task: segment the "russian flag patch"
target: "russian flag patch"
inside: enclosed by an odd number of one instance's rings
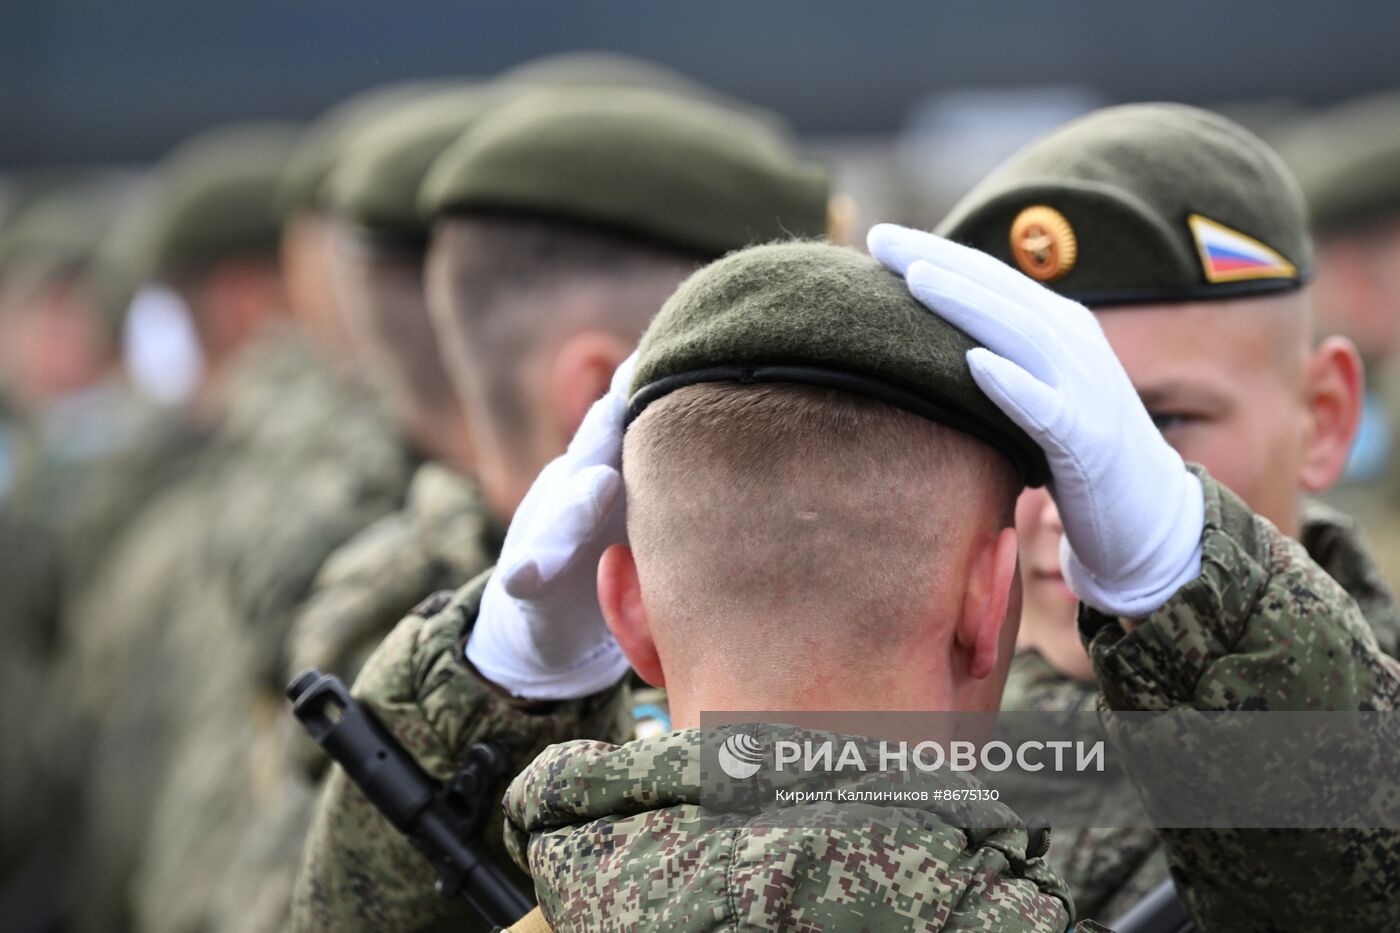
[[[1207,281],[1214,283],[1266,278],[1292,279],[1297,277],[1296,267],[1277,252],[1257,240],[1198,214],[1191,214],[1188,219]]]

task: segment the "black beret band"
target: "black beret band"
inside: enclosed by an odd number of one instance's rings
[[[996,430],[985,420],[950,405],[943,405],[923,394],[857,373],[802,365],[778,364],[716,366],[668,375],[639,388],[630,398],[624,421],[624,430],[651,404],[681,388],[704,383],[731,383],[743,385],[786,383],[836,389],[882,402],[969,435],[992,446],[1008,458],[1025,485],[1039,486],[1048,481],[1048,475],[1043,475],[1043,463],[1038,469],[1012,440]]]

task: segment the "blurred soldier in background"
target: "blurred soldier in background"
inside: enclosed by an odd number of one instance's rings
[[[401,507],[419,455],[392,424],[387,405],[363,368],[374,363],[355,341],[332,279],[330,244],[319,236],[335,229],[325,206],[325,170],[332,162],[339,133],[319,123],[304,133],[285,167],[278,194],[300,208],[282,216],[281,253],[288,265],[283,303],[294,327],[268,333],[243,356],[216,437],[226,452],[209,482],[212,496],[174,630],[186,640],[176,653],[191,680],[167,770],[163,770],[149,834],[133,882],[132,897],[137,927],[150,932],[204,927],[238,839],[255,812],[255,773],[261,744],[279,741],[285,644],[294,618],[328,556],[371,523]],[[351,126],[388,105],[371,96],[327,119]],[[205,632],[216,629],[232,646],[221,657],[208,652]],[[296,174],[309,158],[320,169],[308,177]],[[314,232],[309,241],[297,241],[308,218]],[[418,91],[395,92],[397,101]],[[310,189],[287,194],[304,182]]]
[[[473,458],[469,429],[443,364],[428,317],[422,274],[429,228],[418,209],[418,188],[433,159],[468,128],[491,100],[486,89],[465,87],[431,91],[391,107],[346,133],[327,179],[326,218],[335,231],[328,250],[333,282],[355,343],[362,349],[369,373],[390,403],[395,427],[423,462],[416,468],[403,506],[367,526],[328,557],[295,620],[287,644],[287,678],[312,664],[350,680],[369,651],[427,594],[461,585],[494,562],[500,536],[471,477]],[[229,776],[246,780],[254,793],[254,813],[229,857],[206,928],[230,931],[274,931],[285,923],[295,873],[314,801],[313,792],[327,762],[288,716],[268,720],[250,753],[252,767]]]
[[[83,821],[73,893],[78,930],[122,930],[130,925],[129,885],[145,838],[174,732],[187,713],[194,714],[200,675],[189,665],[203,656],[219,666],[237,664],[237,654],[225,632],[206,617],[184,614],[188,588],[196,581],[199,551],[221,493],[214,481],[226,462],[239,453],[238,438],[214,438],[214,432],[237,414],[237,372],[242,357],[257,342],[285,325],[285,299],[276,259],[278,225],[271,207],[272,194],[294,137],[287,127],[259,125],[222,128],[197,137],[173,151],[155,170],[139,219],[126,235],[139,237],[139,247],[126,247],[139,263],[128,281],[165,283],[176,290],[189,309],[206,363],[203,378],[184,415],[202,437],[148,505],[110,545],[103,560],[75,596],[67,679],[75,703],[73,735],[92,732],[92,750],[84,769]]]
[[[1133,105],[1098,111],[1030,144],[965,197],[938,229],[946,236],[990,253],[1056,291],[1089,305],[1161,433],[1182,456],[1201,465],[1283,532],[1297,539],[1358,605],[1383,651],[1394,655],[1400,628],[1393,600],[1347,518],[1302,498],[1327,489],[1340,475],[1360,413],[1360,366],[1355,349],[1344,338],[1313,339],[1312,248],[1299,186],[1267,145],[1225,118],[1182,105]],[[1062,518],[1046,490],[1026,490],[1016,506],[1025,599],[1019,648],[1007,686],[1006,709],[1093,709],[1101,693],[1075,623],[1076,598],[1061,575]],[[1146,830],[1059,832],[1048,858],[1070,885],[1079,909],[1110,918],[1130,907],[1169,876],[1158,836]],[[1301,913],[1311,908],[1306,888],[1291,892]],[[1180,849],[1178,858],[1210,860]]]
[[[1360,428],[1342,482],[1327,500],[1358,518],[1373,544],[1383,574],[1392,587],[1400,582],[1400,445],[1400,368],[1395,361],[1400,345],[1400,94],[1385,94],[1358,100],[1326,111],[1281,137],[1281,151],[1299,177],[1310,210],[1318,245],[1318,275],[1314,294],[1320,334],[1342,333],[1356,344],[1366,364],[1365,397]]]
[[[335,227],[327,202],[327,181],[344,140],[363,125],[430,90],[442,86],[443,82],[404,82],[370,88],[331,107],[306,129],[288,164],[276,195],[276,204],[284,222],[280,254],[292,306],[301,326],[331,363],[351,368],[357,357],[331,270],[331,253]]]
[[[828,182],[762,123],[710,104],[651,91],[560,91],[525,95],[492,110],[436,160],[422,187],[423,205],[435,222],[429,256],[428,301],[449,369],[468,416],[485,502],[502,523],[510,519],[535,473],[562,450],[666,296],[701,262],[748,243],[790,235],[818,237],[827,225]],[[462,754],[482,734],[506,733],[520,763],[555,738],[578,733],[617,738],[630,734],[624,694],[611,684],[542,684],[535,693],[514,680],[487,681],[460,652],[482,594],[482,578],[453,594],[442,594],[405,619],[370,657],[356,687],[431,775],[444,779],[456,770]],[[434,871],[337,770],[333,768],[317,809],[297,883],[292,925],[299,930],[375,928],[424,929],[478,922],[461,904],[445,901],[433,891]],[[499,821],[488,821],[488,842],[500,853]],[[571,673],[588,681],[599,673],[583,664]],[[559,650],[587,655],[589,645],[561,644]]]
[[[103,544],[149,490],[139,462],[143,438],[153,427],[154,413],[133,395],[122,376],[117,337],[118,318],[101,302],[99,247],[104,234],[128,197],[130,185],[116,178],[97,176],[50,185],[32,198],[0,235],[0,377],[18,423],[27,429],[7,431],[5,495],[0,495],[0,692],[0,742],[13,757],[0,799],[0,823],[6,827],[0,847],[0,878],[7,894],[34,903],[45,886],[32,873],[17,882],[13,874],[20,863],[45,853],[54,857],[72,817],[62,806],[73,792],[72,745],[51,715],[60,694],[52,687],[65,637],[65,594],[74,581],[85,578]],[[0,897],[0,925],[5,921],[8,897]],[[58,866],[50,863],[41,870],[52,876]]]

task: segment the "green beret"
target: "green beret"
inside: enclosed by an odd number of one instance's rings
[[[493,212],[524,213],[612,229],[711,257],[751,244],[782,238],[825,236],[830,183],[825,171],[800,159],[774,130],[747,116],[697,100],[652,91],[615,89],[538,91],[509,101],[491,110],[438,159],[425,180],[420,204],[429,216]]]
[[[397,83],[374,87],[349,97],[332,107],[306,127],[287,163],[276,193],[276,207],[284,219],[306,210],[323,208],[326,192],[325,183],[341,150],[344,139],[372,120],[425,93],[442,89],[447,82],[422,81]]]
[[[1364,98],[1328,111],[1281,136],[1279,150],[1298,177],[1309,206],[1315,229],[1325,235],[1359,228],[1400,215],[1400,94],[1383,94]]]
[[[158,165],[146,215],[142,245],[137,263],[142,282],[200,271],[223,259],[240,255],[275,255],[281,228],[274,206],[274,193],[297,136],[293,127],[279,124],[230,125],[206,132],[180,145]]]
[[[874,260],[848,248],[816,243],[785,243],[753,247],[723,258],[693,274],[664,305],[640,342],[638,365],[629,392],[628,423],[654,401],[681,387],[706,382],[783,382],[832,387],[879,400],[972,435],[1006,454],[1029,485],[1043,485],[1049,474],[1041,449],[990,402],[974,382],[965,355],[978,344],[912,298],[903,279]]]
[[[129,192],[129,186],[113,178],[90,178],[64,185],[39,195],[24,207],[0,233],[0,276],[22,274],[38,278],[68,275],[84,276],[89,272],[106,232],[111,226]]]
[[[515,66],[500,73],[495,80],[500,83],[545,88],[643,88],[665,91],[695,98],[707,98],[710,92],[704,85],[670,68],[645,59],[610,52],[580,51],[543,56]]]
[[[377,237],[426,242],[428,222],[418,210],[417,197],[424,177],[435,159],[470,126],[489,104],[489,94],[481,88],[462,87],[428,94],[402,104],[368,121],[345,137],[340,155],[326,182],[327,204],[334,211]]]
[[[748,115],[785,134],[791,130],[783,115],[722,93],[680,72],[650,60],[611,52],[577,51],[545,56],[525,62],[501,73],[493,82],[502,93],[512,93],[518,90],[575,88],[602,89],[644,89],[664,92],[706,102]]]
[[[1027,145],[960,201],[938,228],[938,233],[996,256],[1059,292],[1092,306],[1211,300],[1298,288],[1312,273],[1313,253],[1302,194],[1282,160],[1259,139],[1220,115],[1184,105],[1158,103],[1111,107],[1085,116]]]
[[[125,204],[102,241],[92,262],[92,285],[95,300],[112,333],[120,334],[127,312],[140,288],[146,284],[148,272],[147,246],[156,217],[159,199],[153,196],[156,189],[155,178],[146,179],[130,202]]]

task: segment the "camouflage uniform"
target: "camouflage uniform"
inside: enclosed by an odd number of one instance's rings
[[[376,521],[333,554],[319,573],[311,596],[299,614],[288,639],[288,679],[311,665],[350,681],[369,654],[425,594],[457,587],[489,567],[498,551],[500,534],[485,508],[475,483],[438,464],[428,463],[417,469],[404,509]],[[285,922],[298,861],[314,807],[316,782],[325,769],[326,758],[285,713],[261,737],[261,745],[251,751],[255,814],[243,834],[220,886],[213,928],[226,932],[279,930]]]
[[[585,735],[617,742],[629,736],[625,686],[579,701],[532,703],[507,696],[467,667],[463,650],[487,578],[481,576],[444,601],[435,599],[401,622],[367,661],[352,689],[432,776],[444,781],[456,773],[469,746],[488,737],[504,740],[512,751],[517,771],[552,743]],[[481,926],[465,905],[445,900],[434,890],[435,874],[430,865],[365,799],[339,768],[333,768],[319,800],[296,883],[291,929],[304,931],[367,929],[419,930]],[[499,820],[487,825],[486,843],[506,865]]]
[[[1393,650],[1394,614],[1387,593],[1361,559],[1347,560],[1349,536],[1334,524],[1308,537],[1319,558],[1343,560],[1350,567],[1334,579],[1309,557],[1308,551],[1254,514],[1230,492],[1194,468],[1203,478],[1206,510],[1201,575],[1129,633],[1116,621],[1081,606],[1080,626],[1096,670],[1106,708],[1117,710],[1394,710],[1400,702],[1400,666],[1383,651],[1375,630],[1384,630]],[[1203,929],[1248,933],[1278,930],[1393,929],[1400,923],[1400,844],[1394,831],[1167,830],[1160,834],[1179,889]],[[1343,587],[1344,583],[1366,590],[1362,607]]]
[[[1169,877],[1168,866],[1162,846],[1152,831],[1127,828],[1099,828],[1058,833],[1046,860],[1067,883],[1079,910],[1086,915],[1109,917],[1120,916]],[[1381,650],[1394,658],[1400,621],[1393,597],[1363,546],[1354,520],[1320,503],[1309,501],[1304,504],[1300,541],[1310,558],[1350,595],[1371,628]],[[1097,686],[1063,676],[1034,651],[1019,653],[1013,662],[1003,700],[1002,709],[1054,711],[1096,709],[1098,702]]]
[[[84,893],[75,903],[78,930],[121,930],[129,927],[128,885],[156,800],[156,785],[168,759],[171,730],[182,692],[189,684],[184,659],[172,654],[171,632],[191,578],[188,569],[193,545],[207,526],[209,482],[223,450],[213,441],[191,459],[185,472],[162,491],[113,544],[109,555],[84,588],[75,605],[76,636],[67,659],[65,680],[74,685],[70,718],[93,737],[83,784],[83,817],[75,889]],[[211,639],[209,651],[220,651]]]
[[[197,433],[147,407],[116,381],[65,398],[42,417],[33,434],[29,462],[16,479],[12,495],[0,505],[0,619],[4,619],[4,649],[0,651],[0,743],[8,750],[13,777],[0,794],[0,823],[5,829],[0,847],[0,872],[31,850],[46,849],[57,854],[56,840],[71,840],[76,814],[72,803],[82,779],[87,737],[73,696],[85,688],[73,675],[69,656],[74,643],[85,636],[75,619],[74,602],[124,528],[186,467]]]
[[[531,873],[544,915],[555,930],[652,929],[701,930],[902,930],[1066,931],[1072,916],[1068,892],[1040,858],[1028,857],[1026,828],[1003,806],[989,808],[1000,820],[967,822],[954,805],[937,803],[807,804],[769,808],[755,816],[712,805],[714,791],[702,781],[703,749],[718,733],[692,728],[616,746],[581,740],[548,748],[510,787],[505,800],[508,848],[519,864]],[[782,726],[743,730],[770,745],[769,731],[787,732]]]
[[[1005,895],[995,888],[949,889],[948,863],[912,873],[913,901],[928,913],[910,918],[908,902],[886,892],[866,865],[844,878],[854,856],[886,858],[885,843],[858,828],[837,843],[850,851],[831,852],[831,839],[775,838],[760,827],[732,825],[696,805],[685,768],[688,747],[701,733],[688,731],[614,749],[584,741],[550,749],[513,782],[506,799],[511,851],[532,873],[545,915],[555,929],[605,929],[646,916],[688,929],[809,922],[871,929],[960,928],[948,909],[966,911],[991,930],[1064,929],[1068,914],[1048,928],[1032,912],[998,916]],[[1080,620],[1109,709],[1393,709],[1400,700],[1400,666],[1384,655],[1356,603],[1292,541],[1252,513],[1232,494],[1202,474],[1206,506],[1202,574],[1129,633],[1112,618],[1082,608]],[[1179,885],[1204,929],[1233,932],[1287,929],[1389,929],[1395,927],[1399,878],[1396,834],[1365,831],[1175,831],[1161,834]],[[915,846],[936,861],[950,833],[960,851],[967,841],[955,828],[935,823]],[[1277,646],[1290,645],[1288,664],[1278,664]]]
[[[190,582],[169,628],[170,654],[188,678],[173,712],[172,757],[157,789],[157,801],[133,886],[134,912],[140,929],[157,932],[202,927],[228,862],[253,811],[253,775],[249,756],[278,725],[286,638],[295,613],[328,555],[368,524],[401,505],[412,466],[401,443],[368,393],[316,362],[294,337],[277,334],[250,348],[231,387],[219,433],[230,454],[218,464],[204,525],[190,564]]]

